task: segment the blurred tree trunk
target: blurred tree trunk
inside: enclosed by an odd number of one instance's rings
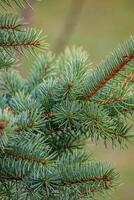
[[[25,20],[26,22],[31,23],[32,19],[32,14],[33,8],[32,10],[33,6],[34,8],[35,0],[29,0],[30,7],[29,5],[24,6],[26,7],[21,10],[21,15]]]
[[[63,26],[63,28],[58,38],[54,47],[54,50],[56,54],[59,54],[65,47],[69,40],[71,36],[74,31],[79,19],[82,9],[82,8],[84,4],[84,0],[72,0],[72,1],[69,12],[67,16],[66,20]]]

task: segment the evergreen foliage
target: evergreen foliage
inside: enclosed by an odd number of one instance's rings
[[[6,14],[0,16],[0,65],[1,72],[0,81],[0,200],[9,200],[69,200],[94,199],[97,195],[104,196],[112,190],[119,184],[118,179],[118,173],[110,164],[99,162],[93,159],[91,155],[87,155],[83,150],[86,139],[90,139],[95,142],[99,140],[103,140],[106,147],[110,142],[114,148],[115,146],[123,148],[129,143],[133,143],[134,134],[131,128],[132,126],[128,124],[128,119],[133,119],[134,103],[133,91],[134,79],[134,37],[132,37],[118,48],[108,57],[94,70],[87,54],[82,48],[66,48],[65,52],[56,58],[51,52],[47,51],[42,55],[36,56],[37,58],[30,71],[27,78],[22,78],[20,74],[11,68],[16,63],[16,50],[22,54],[25,49],[33,53],[38,46],[38,49],[46,48],[45,41],[38,31],[26,28],[23,20],[13,15]],[[11,6],[15,3],[22,7],[25,0],[14,1],[2,0],[1,6],[7,5]]]

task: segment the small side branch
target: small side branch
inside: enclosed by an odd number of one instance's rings
[[[0,47],[14,47],[27,46],[38,46],[40,44],[38,40],[34,41],[26,42],[18,42],[14,43],[16,42],[12,43],[0,43]]]
[[[39,163],[43,164],[47,164],[48,162],[48,160],[44,159],[38,159],[31,157],[33,156],[23,155],[21,154],[16,152],[10,151],[5,151],[5,152],[8,156],[21,159],[26,161],[27,160],[28,161],[35,162],[39,164]]]
[[[111,72],[106,78],[97,84],[96,85],[95,87],[88,92],[85,93],[87,94],[85,94],[80,98],[83,99],[88,100],[92,97],[102,88],[112,79],[117,75],[120,71],[125,70],[124,68],[128,63],[129,62],[133,59],[134,59],[134,55],[128,56],[130,55],[125,55],[123,61],[113,70]]]
[[[111,176],[105,176],[105,175],[101,177],[87,178],[83,178],[75,180],[72,180],[64,181],[60,184],[63,185],[70,185],[74,184],[85,183],[99,181],[104,181],[102,182],[106,183],[107,187],[108,187],[107,183],[111,183]]]

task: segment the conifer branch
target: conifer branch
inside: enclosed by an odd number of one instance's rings
[[[19,7],[25,7],[25,4],[28,4],[30,7],[29,0],[1,0],[0,5],[1,7],[5,8],[6,6],[11,7],[11,8],[15,5]]]
[[[20,42],[14,43],[16,42],[12,43],[4,43],[2,44],[1,42],[0,46],[3,47],[10,47],[23,46],[38,46],[40,44],[38,40],[34,40],[36,41],[24,42]]]
[[[103,61],[93,74],[89,77],[89,79],[86,84],[88,88],[86,92],[79,98],[82,99],[88,100],[92,97],[102,88],[111,80],[115,78],[116,74],[117,76],[119,72],[127,69],[126,65],[134,59],[134,52],[133,48],[134,44],[134,39],[132,36],[127,42],[118,49],[110,56],[104,61]]]
[[[42,39],[40,39],[41,32],[39,30],[39,32],[33,29],[24,29],[24,31],[22,32],[16,32],[12,34],[10,32],[9,36],[6,32],[1,32],[0,43],[0,47],[10,47],[29,46],[33,46],[40,47]]]
[[[0,81],[0,189],[1,198],[18,199],[53,199],[57,200],[62,199],[81,199],[87,197],[92,198],[94,194],[100,192],[105,193],[118,185],[117,181],[118,177],[118,173],[108,164],[94,161],[91,157],[82,152],[82,148],[87,138],[96,141],[103,138],[105,146],[107,146],[107,142],[111,142],[113,146],[118,146],[122,147],[126,146],[128,142],[134,142],[134,135],[130,127],[124,119],[128,115],[133,117],[134,111],[133,85],[134,77],[134,38],[132,37],[111,54],[107,59],[102,62],[93,73],[88,55],[82,48],[67,48],[63,54],[56,60],[51,52],[45,53],[37,58],[31,69],[27,79],[24,79],[11,69],[7,71],[15,63],[16,50],[23,54],[25,49],[33,53],[37,48],[46,49],[45,38],[41,36],[41,32],[33,29],[25,28],[22,19],[13,15],[9,14],[0,16],[0,64],[1,74]],[[22,7],[29,0],[2,0],[0,4],[4,7],[16,5]]]
[[[38,31],[34,29],[32,29],[26,28],[22,30],[24,31],[15,31],[11,32],[3,29],[3,30],[0,31],[0,48],[3,48],[8,54],[8,51],[11,56],[11,50],[16,50],[21,53],[24,54],[24,49],[26,49],[30,51],[31,53],[35,53],[37,48],[41,50],[46,49],[47,45],[45,41],[45,37],[44,36],[42,37],[41,31]]]
[[[32,67],[32,69],[30,71],[28,81],[28,85],[29,89],[31,89],[35,87],[36,86],[49,78],[49,76],[54,76],[55,72],[55,70],[53,66],[54,59],[54,55],[50,52],[46,52],[48,53],[44,53],[44,55],[39,55]]]
[[[134,59],[134,55],[132,56],[126,56],[128,55],[124,56],[124,59],[120,65],[118,65],[116,69],[112,71],[112,73],[107,76],[103,81],[96,85],[96,87],[89,92],[86,93],[83,97],[83,99],[87,100],[89,99],[97,93],[99,89],[100,90],[102,87],[106,86],[104,85],[106,84],[118,74],[118,72],[122,71],[120,70],[126,70],[124,69],[123,69],[125,65],[133,59]]]
[[[104,105],[116,103],[124,100],[125,99],[124,96],[121,96],[117,98],[112,98],[104,100],[101,102],[101,105]]]
[[[7,150],[4,150],[4,153],[8,155],[10,157],[21,159],[27,161],[34,162],[40,164],[40,163],[43,164],[47,164],[48,162],[48,160],[46,159],[35,159],[34,157],[26,155],[11,151]]]
[[[6,175],[8,176],[4,175],[1,175],[1,179],[3,180],[7,179],[5,180],[12,181],[21,181],[22,179],[22,177],[16,176],[12,176]]]
[[[63,186],[77,184],[82,183],[86,183],[98,181],[103,181],[105,183],[111,183],[111,177],[109,176],[105,176],[105,175],[101,177],[86,178],[83,178],[74,180],[66,181],[64,183],[64,181],[60,184]],[[108,189],[108,186],[107,187]]]
[[[2,51],[2,48],[0,48],[0,69],[6,69],[6,70],[15,64],[15,58],[13,56],[15,55],[11,55],[6,52],[7,51]]]
[[[125,86],[129,83],[132,82],[130,83],[134,83],[134,72],[131,72],[125,79],[124,77],[123,83],[123,87],[125,90]]]
[[[101,189],[108,190],[109,189],[106,185],[101,183],[102,184],[95,185],[97,186],[92,186],[90,187],[88,192],[82,192],[84,191],[80,192],[81,199],[82,198],[83,198],[87,196],[88,194],[88,193],[92,192],[93,193],[97,190]]]
[[[1,15],[0,18],[0,29],[8,30],[21,31],[22,26],[24,26],[24,24],[23,19],[22,19],[17,16],[10,14],[4,14],[6,15]]]

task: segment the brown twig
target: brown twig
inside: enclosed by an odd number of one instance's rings
[[[6,150],[8,151],[5,150],[5,153],[9,156],[16,158],[20,158],[20,159],[29,161],[43,164],[47,164],[48,162],[48,160],[44,159],[36,159],[31,156],[26,155],[22,155],[22,154],[16,152],[10,151]]]
[[[6,120],[0,120],[0,134],[2,134],[4,130],[7,126],[9,122]]]
[[[125,86],[126,86],[128,82],[134,82],[134,72],[131,72],[128,77],[126,77],[123,81],[123,88],[125,88]]]
[[[120,96],[120,97],[114,99],[114,98],[103,100],[101,103],[101,105],[104,105],[116,103],[121,101],[124,100],[124,96]]]
[[[18,24],[18,25],[4,26],[0,26],[0,30],[1,29],[14,30],[22,26],[22,24]]]
[[[34,40],[36,41],[24,42],[22,42],[18,43],[20,42],[8,43],[0,43],[0,47],[11,47],[24,46],[38,46],[40,44],[38,40]]]
[[[124,68],[124,66],[134,58],[134,55],[128,56],[130,55],[125,55],[123,60],[122,63],[117,66],[111,73],[111,74],[108,75],[104,80],[97,84],[95,88],[94,88],[90,91],[85,94],[80,98],[87,100],[88,100],[93,96],[103,87],[112,79],[122,70],[126,70]]]
[[[111,183],[111,176],[109,176],[103,175],[105,176],[100,176],[92,178],[85,178],[70,180],[64,181],[60,184],[63,185],[69,185],[83,183],[91,182],[96,181],[102,181],[106,183]]]

